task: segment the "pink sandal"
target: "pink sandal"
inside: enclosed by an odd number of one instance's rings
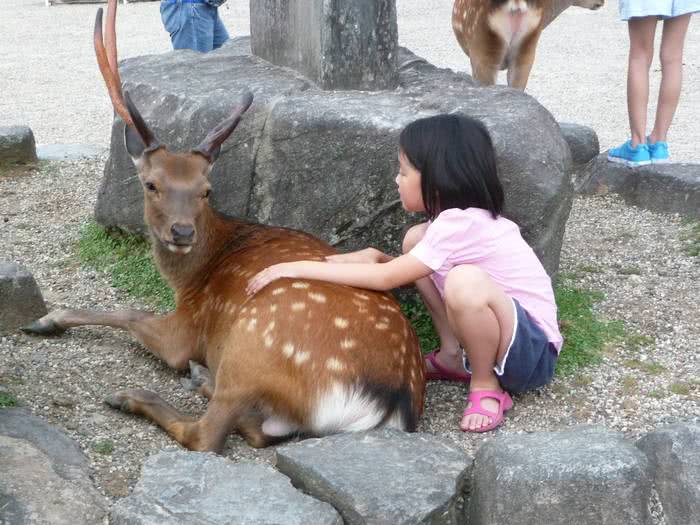
[[[489,431],[495,429],[503,423],[504,417],[504,413],[508,410],[512,408],[513,404],[512,400],[509,394],[505,391],[501,392],[495,391],[484,390],[480,391],[469,392],[467,402],[471,402],[472,406],[466,409],[463,415],[466,416],[474,414],[479,414],[491,418],[492,422],[489,424],[473,430],[466,430],[462,429],[463,432],[469,432],[480,433]],[[499,408],[497,413],[484,409],[481,405],[481,400],[484,398],[496,399],[499,403]]]
[[[439,363],[436,358],[437,354],[440,352],[440,348],[428,354],[424,355],[424,359],[428,361],[436,371],[431,372],[426,369],[426,380],[440,380],[461,382],[465,383],[469,383],[472,375],[466,372],[460,373],[454,372],[446,368]]]

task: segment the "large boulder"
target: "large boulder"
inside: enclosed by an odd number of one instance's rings
[[[26,126],[10,126],[8,127],[0,127],[0,167],[21,164],[33,163],[37,160],[35,140],[32,130]]]
[[[232,137],[228,139],[212,173],[213,204],[223,212],[261,222],[303,229],[334,243],[341,249],[354,249],[370,245],[396,253],[406,226],[420,219],[407,217],[399,205],[394,179],[398,170],[397,149],[399,131],[416,118],[447,112],[460,112],[483,121],[494,140],[500,175],[507,193],[506,216],[515,220],[550,274],[557,271],[562,240],[574,193],[570,177],[571,156],[556,121],[538,102],[520,91],[500,87],[476,88],[469,76],[437,68],[403,49],[400,54],[399,89],[381,92],[325,91],[290,69],[275,66],[250,54],[250,38],[234,39],[220,49],[204,55],[186,50],[124,60],[120,70],[125,87],[160,140],[175,150],[186,150],[196,146],[210,129],[229,114],[243,89],[251,89],[256,99]],[[135,169],[123,146],[123,123],[118,117],[113,124],[110,155],[98,197],[96,217],[101,224],[139,230],[143,228],[143,200]]]
[[[47,311],[42,295],[31,272],[16,263],[0,261],[0,333],[12,331],[40,317],[46,315]]]

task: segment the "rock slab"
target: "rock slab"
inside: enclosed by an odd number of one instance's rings
[[[411,434],[389,429],[379,431],[349,433],[308,440],[279,448],[276,452],[276,465],[280,471],[291,478],[293,484],[312,496],[330,503],[339,511],[347,525],[369,524],[396,525],[421,524],[449,524],[457,522],[461,488],[472,461],[465,453],[452,445],[427,434]]]
[[[629,168],[624,165],[608,162],[606,151],[584,165],[575,169],[576,177],[576,188],[578,192],[590,195],[612,193],[619,194],[626,203],[656,212],[669,213],[677,213],[695,219],[700,218],[700,164],[680,163],[656,164],[634,168]]]
[[[550,525],[608,525],[627,524],[643,525],[652,524],[649,508],[652,485],[647,458],[631,443],[625,441],[621,434],[598,428],[583,427],[563,432],[541,432],[525,435],[503,435],[491,440],[480,447],[476,453],[470,489],[470,499],[465,518],[470,525],[494,524],[503,525],[545,524]]]
[[[342,520],[336,511],[329,505],[305,495],[295,489],[287,478],[268,465],[241,462],[236,464],[216,454],[179,451],[164,451],[150,457],[144,464],[141,478],[131,494],[117,503],[113,508],[110,516],[112,525],[170,525],[174,523],[185,525],[195,524],[220,525],[234,524],[257,525],[342,525]]]
[[[74,441],[56,428],[20,409],[0,409],[0,462],[2,473],[0,477],[0,523],[31,525],[93,525],[104,522],[107,512],[107,502],[90,481],[87,459]]]
[[[569,146],[572,156],[572,160],[574,164],[584,164],[599,155],[600,149],[598,137],[595,131],[589,127],[573,123],[567,123],[561,122],[559,125],[563,136]]]
[[[690,425],[678,424],[659,429],[649,433],[637,441],[637,445],[647,456],[654,473],[654,482],[665,513],[665,518],[668,525],[685,525],[693,523],[700,523],[700,425]]]

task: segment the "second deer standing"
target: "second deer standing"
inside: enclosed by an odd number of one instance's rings
[[[507,80],[509,86],[525,90],[534,60],[537,44],[542,30],[569,6],[576,6],[594,10],[599,8],[604,4],[604,0],[455,0],[452,13],[452,26],[459,44],[470,59],[473,77],[482,85],[494,85],[499,70],[507,69]]]
[[[423,362],[415,332],[391,295],[314,281],[282,280],[250,298],[244,291],[249,277],[275,263],[303,259],[321,259],[335,252],[328,244],[303,232],[249,223],[227,217],[209,207],[209,174],[224,142],[233,131],[252,102],[252,94],[246,93],[232,115],[213,130],[198,147],[187,153],[172,153],[156,139],[127,95],[123,97],[117,65],[115,24],[116,0],[109,0],[105,45],[102,38],[102,9],[98,11],[95,29],[96,55],[115,109],[125,122],[125,145],[135,163],[144,192],[145,217],[159,270],[176,292],[176,311],[163,316],[137,311],[98,312],[79,310],[56,310],[25,328],[29,333],[50,334],[81,325],[102,325],[126,329],[151,352],[176,369],[192,368],[192,386],[209,399],[207,411],[199,420],[186,417],[151,391],[129,390],[116,393],[106,401],[113,407],[152,419],[188,449],[220,451],[230,431],[239,431],[251,446],[261,447],[295,433],[317,435],[387,426],[414,431],[423,406],[425,384]]]

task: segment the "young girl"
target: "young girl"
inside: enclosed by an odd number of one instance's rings
[[[654,163],[669,162],[667,134],[680,98],[682,74],[682,57],[685,38],[692,13],[700,10],[700,0],[658,0],[652,1],[630,0],[619,0],[620,17],[628,22],[629,38],[630,43],[627,82],[627,100],[631,138],[619,147],[610,149],[608,153],[608,160],[634,167]],[[654,125],[650,134],[646,137],[647,111],[649,92],[649,70],[653,59],[655,33],[659,17],[664,19],[660,53],[661,69],[661,81]]]
[[[485,432],[502,424],[504,412],[513,406],[508,392],[519,392],[542,386],[551,380],[562,338],[559,332],[551,281],[534,253],[521,237],[517,225],[501,216],[504,194],[497,175],[494,149],[486,129],[476,120],[454,115],[441,115],[414,121],[400,134],[399,171],[396,181],[403,206],[408,212],[426,212],[430,222],[417,225],[408,230],[403,243],[404,255],[394,258],[372,248],[352,253],[328,257],[328,262],[303,261],[274,265],[254,276],[248,284],[248,294],[254,294],[272,281],[284,277],[314,279],[376,290],[387,290],[414,282],[431,313],[442,347],[427,356],[426,367],[429,379],[455,379],[471,383],[468,401],[460,426],[464,432]]]

